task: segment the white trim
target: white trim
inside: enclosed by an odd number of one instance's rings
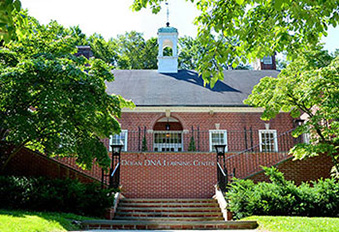
[[[117,136],[121,136],[122,133],[124,133],[124,136],[125,138],[123,142],[123,151],[128,151],[127,149],[128,145],[127,147],[128,143],[128,130],[121,130],[121,133]],[[112,151],[111,146],[112,144],[113,146],[113,135],[111,135],[109,141],[109,151]]]
[[[260,145],[259,148],[260,148],[260,152],[264,152],[262,150],[262,143],[263,145],[262,138],[262,134],[267,133],[273,133],[274,145],[274,150],[272,151],[267,151],[270,152],[278,152],[277,134],[277,131],[275,130],[268,129],[270,130],[261,130],[257,131],[259,132],[259,141]]]
[[[263,62],[262,60],[263,64],[265,64],[270,65],[268,64],[273,64],[273,61],[272,56],[264,56],[263,58]]]
[[[207,107],[200,107],[194,106],[190,107],[186,106],[179,107],[181,106],[137,106],[133,109],[128,108],[124,108],[123,107],[122,112],[127,113],[132,113],[146,112],[157,113],[159,112],[164,113],[169,110],[171,112],[193,112],[191,113],[199,112],[203,112],[210,113],[212,110],[214,113],[221,112],[229,112],[256,113],[260,113],[264,112],[264,108],[244,107],[211,107],[205,106]]]
[[[223,144],[227,145],[226,146],[225,149],[226,153],[228,151],[227,138],[227,130],[209,130],[209,149],[211,153],[213,150],[212,135],[214,133],[223,133],[224,135],[224,139]]]
[[[153,151],[155,151],[155,149],[158,149],[157,153],[158,152],[162,152],[162,148],[171,148],[175,149],[171,152],[182,152],[184,151],[183,140],[183,131],[153,131]],[[181,143],[172,143],[174,144],[166,143],[157,143],[155,138],[156,134],[180,134],[181,138]]]

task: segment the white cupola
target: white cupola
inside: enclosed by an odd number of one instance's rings
[[[178,71],[178,52],[177,48],[178,38],[178,32],[176,28],[168,26],[170,25],[167,22],[166,27],[158,28],[158,43],[159,47],[158,58],[158,72],[161,73],[177,73]]]

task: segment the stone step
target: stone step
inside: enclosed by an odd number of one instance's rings
[[[120,202],[125,203],[129,202],[140,203],[214,203],[217,201],[213,199],[142,199],[137,198],[133,199],[129,198],[123,198],[125,199],[121,199]]]
[[[124,220],[143,221],[220,221],[224,220],[222,216],[223,215],[219,215],[214,217],[205,217],[207,216],[202,217],[196,216],[198,217],[151,217],[133,216],[121,215],[115,217],[114,220]]]
[[[195,203],[197,202],[191,203],[186,203],[172,202],[162,203],[164,202],[157,203],[159,202],[147,203],[141,202],[143,203],[137,202],[120,202],[119,205],[119,207],[137,207],[144,208],[161,207],[166,208],[176,208],[195,207],[203,207],[207,208],[214,207],[218,207],[218,203],[217,202]]]
[[[178,208],[158,207],[138,207],[118,207],[117,213],[118,212],[220,212],[220,209],[216,207],[201,208],[197,207],[192,207]]]
[[[222,213],[220,212],[116,212],[116,217],[162,217],[208,217],[222,217]]]
[[[175,230],[173,229],[188,230],[192,230],[197,229],[203,230],[230,229],[254,229],[258,226],[257,222],[253,221],[202,221],[198,222],[194,221],[165,221],[161,222],[157,221],[156,222],[150,221],[140,221],[118,220],[87,220],[82,222],[82,228],[86,230],[93,229],[123,229],[134,230],[136,229],[141,230],[168,229]]]

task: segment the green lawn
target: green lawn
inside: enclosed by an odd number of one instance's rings
[[[92,218],[78,216],[78,215],[62,213],[57,213],[35,212],[20,211],[10,210],[0,210],[0,231],[3,232],[58,232],[71,230],[75,230],[79,229],[79,227],[70,223],[74,220],[79,220],[90,219]]]
[[[290,231],[297,232],[339,232],[339,218],[334,218],[316,217],[312,218],[308,217],[298,217],[276,216],[250,216],[241,220],[256,220],[259,224],[258,231],[282,232],[292,232]]]

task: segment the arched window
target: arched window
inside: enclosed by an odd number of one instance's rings
[[[154,151],[167,152],[178,152],[183,151],[183,128],[181,124],[177,119],[170,117],[164,117],[157,121],[153,128],[154,134],[154,143],[153,145]]]

